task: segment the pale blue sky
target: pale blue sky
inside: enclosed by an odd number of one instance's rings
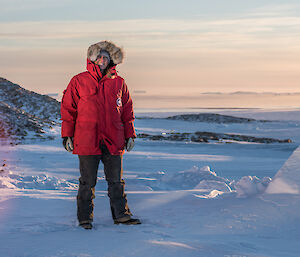
[[[124,77],[132,90],[144,90],[151,94],[193,94],[210,91],[230,92],[235,91],[253,91],[294,92],[299,91],[300,71],[300,2],[292,0],[283,1],[275,0],[270,1],[262,0],[213,0],[209,1],[199,0],[176,1],[166,0],[141,1],[135,0],[100,1],[46,0],[0,0],[0,75],[29,89],[43,93],[61,92],[73,75],[84,70],[86,61],[86,50],[90,44],[106,39],[111,40],[125,48],[126,59],[119,67],[120,75]]]
[[[249,1],[241,0],[189,0],[181,1],[175,0],[153,0],[149,1],[135,0],[117,0],[111,1],[91,0],[89,1],[75,0],[1,0],[0,21],[34,21],[57,20],[85,20],[98,21],[104,20],[149,19],[185,19],[214,18],[237,16],[242,15],[262,9],[266,12],[268,7],[272,8],[277,5],[299,5],[299,0],[253,0]],[[290,10],[291,14],[299,14],[299,8],[295,9]]]

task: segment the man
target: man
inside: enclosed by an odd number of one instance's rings
[[[73,77],[63,95],[61,106],[61,110],[62,128],[61,133],[63,140],[63,144],[67,151],[78,154],[80,170],[79,186],[77,198],[77,214],[79,225],[86,229],[92,228],[95,187],[97,180],[97,173],[100,159],[104,165],[104,171],[106,180],[108,184],[108,195],[110,199],[110,203],[112,215],[115,224],[140,224],[139,219],[133,219],[127,203],[126,195],[124,191],[125,184],[122,178],[122,157],[125,147],[129,152],[133,147],[136,136],[133,122],[134,116],[132,102],[128,89],[123,79],[117,73],[115,69],[117,64],[120,64],[123,60],[124,52],[112,42],[104,41],[89,46],[87,54],[87,71],[79,74]]]

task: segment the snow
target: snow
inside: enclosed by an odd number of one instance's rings
[[[171,154],[172,153],[154,152],[149,152],[143,151],[145,152],[137,151],[135,152],[127,153],[130,155],[135,155],[146,156],[146,158],[151,159],[167,159],[186,160],[201,160],[226,161],[230,160],[231,158],[230,156],[222,155],[217,155],[197,154],[179,154],[175,153]]]
[[[138,226],[114,225],[111,217],[102,164],[99,168],[96,190],[94,229],[88,232],[78,227],[76,216],[76,198],[78,182],[78,157],[63,150],[59,136],[59,128],[55,127],[51,132],[57,139],[49,141],[34,141],[19,145],[0,144],[0,256],[101,256],[105,257],[124,256],[128,257],[153,256],[177,257],[187,256],[224,257],[259,256],[298,257],[300,250],[299,242],[300,236],[300,152],[299,109],[292,110],[276,110],[276,122],[247,124],[218,124],[183,121],[173,121],[160,119],[136,120],[136,126],[139,132],[148,131],[159,133],[173,130],[185,132],[208,129],[215,132],[250,133],[256,136],[266,135],[276,138],[291,138],[293,142],[288,144],[204,143],[153,141],[137,139],[134,151],[124,154],[124,175],[129,205],[134,215],[142,220],[142,224]],[[231,110],[230,114],[239,117],[253,116],[262,119],[272,116],[272,110]]]
[[[0,188],[10,188],[17,189],[15,188],[24,189],[36,189],[43,190],[41,189],[53,190],[62,189],[60,190],[76,189],[78,188],[77,183],[73,181],[74,182],[69,182],[63,179],[59,179],[56,177],[51,176],[50,178],[47,174],[42,174],[34,176],[23,176],[11,173],[10,171],[8,174],[3,173],[0,179]]]
[[[255,176],[245,176],[239,180],[234,187],[235,187],[237,194],[238,197],[247,197],[263,193],[265,192],[268,186],[271,181],[271,178],[267,177],[265,177],[261,180]]]
[[[298,147],[294,152],[292,155],[280,170],[278,171],[273,180],[270,184],[267,189],[267,193],[274,194],[286,193],[289,194],[299,194],[300,192],[300,170],[299,161],[300,151],[300,147]]]

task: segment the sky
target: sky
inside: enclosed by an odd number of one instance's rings
[[[150,1],[132,0],[101,1],[97,0],[84,1],[72,0],[0,0],[0,76],[31,90],[44,94],[51,93],[61,93],[66,87],[72,77],[86,69],[86,52],[89,45],[104,40],[110,40],[123,47],[126,54],[123,63],[118,66],[119,75],[125,79],[130,90],[134,94],[145,93],[149,95],[178,95],[193,96],[205,92],[234,92],[239,91],[262,92],[299,92],[300,72],[300,2],[291,0],[279,1],[254,0],[250,1],[238,0],[187,0],[183,1],[171,0],[154,0]]]

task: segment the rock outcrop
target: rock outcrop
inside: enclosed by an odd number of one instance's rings
[[[190,142],[205,143],[217,141],[218,142],[223,142],[227,143],[234,142],[241,142],[264,143],[289,143],[293,142],[289,139],[279,140],[281,139],[268,138],[262,137],[262,138],[244,135],[234,134],[217,133],[209,132],[202,132],[198,131],[194,133],[165,133],[156,135],[152,135],[144,133],[141,133],[136,136],[139,138],[143,138],[153,140],[160,140],[181,141]]]
[[[247,118],[238,117],[226,115],[217,114],[213,113],[199,113],[197,114],[188,114],[176,115],[168,117],[165,119],[171,120],[175,120],[194,121],[200,122],[215,123],[246,123],[258,121],[261,122],[267,122],[264,120],[258,120]]]
[[[0,138],[8,138],[15,142],[23,139],[46,138],[52,138],[44,130],[50,129],[55,125],[59,124],[60,114],[60,103],[56,100],[48,96],[39,94],[25,89],[3,78],[0,78]]]

